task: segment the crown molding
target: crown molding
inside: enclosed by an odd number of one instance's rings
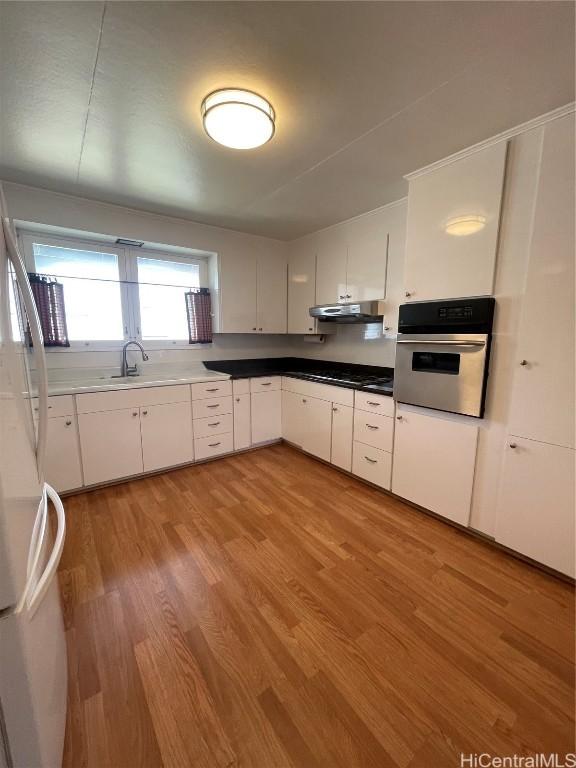
[[[529,131],[574,112],[576,109],[576,102],[572,102],[505,131],[446,157],[440,160],[404,175],[404,178],[409,181],[433,171],[446,166],[496,144],[510,139],[521,134]]]

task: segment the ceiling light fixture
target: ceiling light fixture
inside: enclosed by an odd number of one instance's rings
[[[205,131],[215,141],[228,147],[236,149],[250,149],[263,145],[272,138],[275,128],[275,111],[267,100],[253,92],[239,89],[223,89],[212,92],[202,101],[201,110]]]
[[[479,215],[467,215],[453,218],[447,221],[445,225],[445,232],[450,235],[455,236],[465,236],[473,234],[483,229],[486,223],[486,217]]]

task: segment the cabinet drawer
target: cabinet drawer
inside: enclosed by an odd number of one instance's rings
[[[391,396],[379,395],[366,392],[356,391],[355,396],[355,408],[365,411],[393,417],[395,407],[394,400]]]
[[[232,382],[232,389],[234,395],[242,395],[250,393],[250,381],[249,377],[244,379],[237,379]]]
[[[391,485],[391,470],[392,454],[364,444],[354,441],[353,450],[352,473],[376,485],[389,490]]]
[[[281,376],[273,376],[271,377],[262,377],[250,379],[250,391],[253,393],[258,392],[262,392],[281,389]]]
[[[193,423],[194,438],[201,438],[213,435],[225,434],[233,431],[233,418],[232,414],[225,414],[219,416],[195,419]]]
[[[86,413],[117,410],[127,408],[183,402],[190,401],[190,392],[189,385],[172,385],[157,387],[143,387],[131,389],[110,390],[101,392],[85,393],[76,395],[76,401],[78,413]]]
[[[354,409],[354,440],[369,446],[390,452],[392,452],[394,419],[391,417]]]
[[[191,384],[192,399],[197,400],[232,395],[232,380],[217,380],[206,382]]]
[[[194,452],[196,460],[200,460],[223,454],[228,453],[233,451],[233,436],[231,432],[226,434],[207,437],[197,438],[194,441]]]
[[[193,417],[195,420],[213,416],[217,416],[225,414],[231,414],[233,410],[232,405],[232,396],[225,396],[220,398],[214,398],[199,400],[193,400]]]
[[[74,414],[74,410],[73,395],[62,395],[60,396],[52,396],[48,398],[48,418],[66,416]],[[32,398],[32,405],[34,417],[38,419],[39,413],[39,403],[38,398]]]
[[[306,396],[314,397],[341,405],[353,406],[354,402],[354,390],[342,387],[333,386],[286,376],[282,378],[282,389],[286,391],[292,392]]]

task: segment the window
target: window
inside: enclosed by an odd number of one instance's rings
[[[138,287],[142,340],[179,340],[184,341],[188,339],[188,327],[185,298],[186,290],[200,287],[200,270],[198,264],[187,261],[174,261],[147,257],[137,257]]]
[[[36,272],[56,277],[64,286],[65,305],[69,339],[73,341],[114,340],[123,340],[124,334],[118,254],[100,252],[33,243],[33,253]]]
[[[190,344],[185,293],[206,286],[208,277],[207,256],[194,257],[184,254],[117,246],[109,243],[21,231],[20,235],[28,271],[55,278],[63,285],[68,335],[72,348],[89,346],[102,349],[117,348],[130,339],[141,339],[151,346],[155,341],[159,347]]]

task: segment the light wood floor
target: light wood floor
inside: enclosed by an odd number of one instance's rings
[[[460,752],[501,755],[574,751],[573,592],[570,586],[289,448],[281,445],[69,498],[66,503],[69,532],[60,572],[69,650],[69,709],[64,762],[65,768],[167,766],[270,768],[385,768],[389,766],[436,768],[460,765]]]

